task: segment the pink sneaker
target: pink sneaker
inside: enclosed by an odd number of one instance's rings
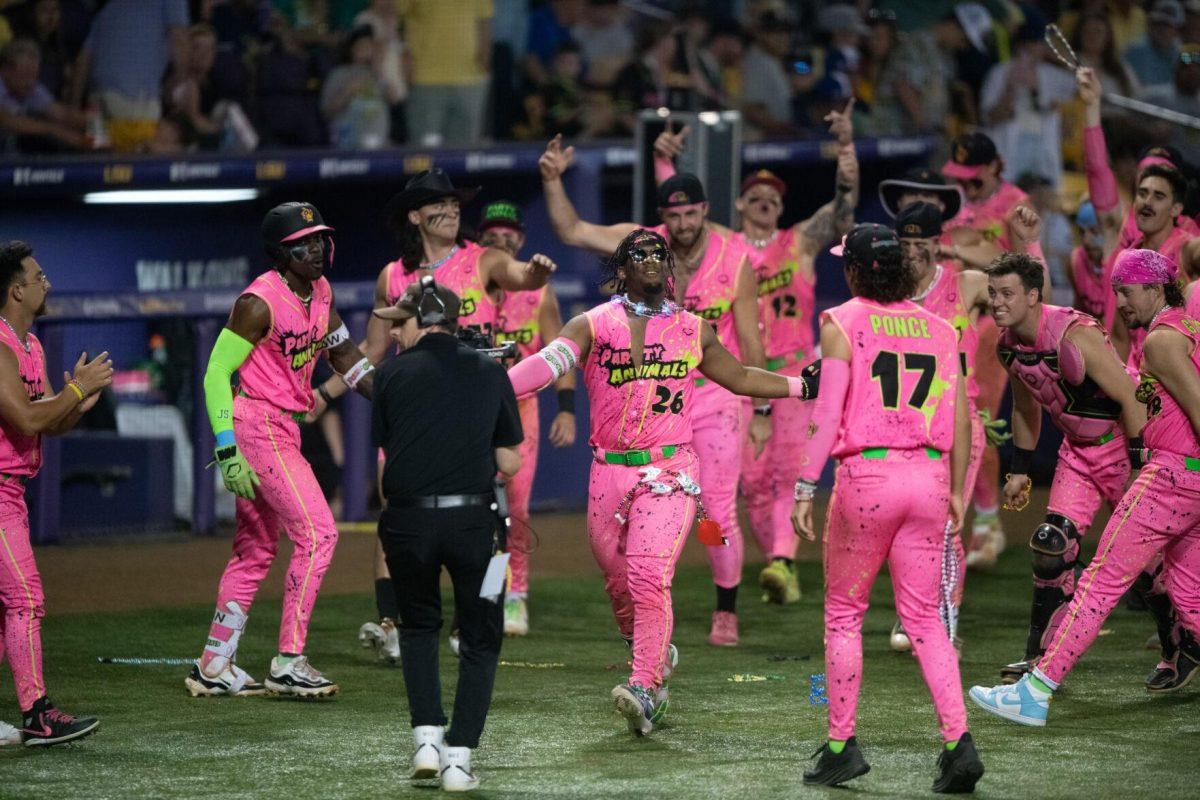
[[[739,644],[738,629],[738,619],[736,613],[721,611],[714,611],[712,619],[712,626],[708,640],[708,644],[716,646],[735,646]]]

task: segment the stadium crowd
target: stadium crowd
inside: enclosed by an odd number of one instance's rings
[[[513,139],[542,141],[560,132],[574,139],[628,137],[639,109],[741,110],[753,139],[818,136],[824,115],[854,95],[856,129],[868,136],[928,134],[948,138],[975,126],[992,134],[1014,177],[1029,171],[1058,186],[1063,169],[1082,166],[1079,149],[1057,143],[1077,141],[1083,117],[1070,74],[1054,61],[1041,36],[1048,22],[1059,23],[1084,65],[1098,70],[1106,92],[1138,98],[1185,113],[1200,114],[1200,33],[1200,3],[1195,0],[941,3],[820,3],[813,0],[6,0],[0,0],[0,129],[8,152],[54,152],[99,149],[155,153],[325,146],[366,150],[404,142],[430,146]],[[1169,139],[1188,156],[1198,148],[1194,132],[1167,129],[1115,107],[1104,118],[1117,159],[1139,141]]]

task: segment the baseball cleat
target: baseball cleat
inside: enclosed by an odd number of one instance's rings
[[[639,736],[648,735],[653,729],[656,719],[661,719],[662,712],[657,709],[653,697],[645,688],[634,684],[623,684],[614,688],[611,694],[615,702],[617,711],[626,719],[630,731]]]
[[[1154,632],[1146,639],[1143,645],[1143,649],[1154,651],[1159,651],[1161,648],[1161,641],[1158,633]]]
[[[380,660],[392,666],[399,665],[401,658],[398,627],[392,619],[386,618],[380,621],[380,627],[384,634],[384,641],[377,651],[377,655]]]
[[[943,747],[937,762],[939,773],[933,784],[932,789],[934,793],[971,793],[984,772],[984,766],[977,753],[970,732],[964,732],[953,751]]]
[[[3,721],[0,721],[0,746],[20,744],[22,740],[21,734],[19,730],[13,726]]]
[[[990,515],[978,521],[972,532],[968,548],[966,564],[969,569],[986,571],[995,567],[999,556],[1004,550],[1006,546],[1006,539],[998,518],[994,515]]]
[[[1026,674],[1015,684],[1010,685],[1004,684],[989,688],[978,686],[971,687],[969,695],[975,704],[992,714],[1019,724],[1038,727],[1045,726],[1048,713],[1049,702],[1052,695],[1038,690],[1031,685],[1031,675]]]
[[[1180,649],[1177,653],[1173,662],[1162,662],[1146,680],[1146,687],[1149,692],[1157,694],[1174,692],[1183,689],[1195,678],[1200,670],[1200,663]]]
[[[443,747],[441,753],[441,769],[440,774],[441,788],[448,792],[461,792],[474,790],[480,785],[480,779],[472,773],[470,765],[471,749],[464,747]]]
[[[896,652],[909,652],[913,649],[911,641],[903,628],[901,621],[897,619],[892,628],[889,640],[890,649]]]
[[[711,629],[707,640],[710,645],[717,646],[737,646],[739,641],[738,628],[738,619],[736,613],[717,610],[713,612]]]
[[[273,694],[306,698],[328,697],[336,694],[340,687],[310,665],[306,656],[301,655],[291,659],[285,664],[281,664],[278,657],[272,659],[270,673],[265,682],[265,688]]]
[[[1006,665],[1000,669],[1001,683],[1006,684],[1014,684],[1025,675],[1032,671],[1034,664],[1030,661],[1024,660]]]
[[[45,696],[36,701],[32,709],[24,715],[22,732],[24,745],[28,747],[57,745],[85,737],[96,731],[101,722],[95,717],[77,718],[60,711]]]
[[[845,742],[841,753],[834,753],[827,742],[813,754],[812,758],[819,758],[816,764],[803,774],[803,784],[811,785],[837,786],[850,780],[868,773],[870,768],[857,744],[856,736],[852,736]]]
[[[263,684],[254,680],[250,675],[235,664],[229,661],[217,676],[210,677],[201,669],[199,660],[195,660],[189,675],[185,679],[185,685],[191,697],[232,696],[246,697],[251,696],[258,696],[266,694],[266,689]]]
[[[410,775],[410,780],[423,780],[436,778],[440,775],[442,757],[444,729],[440,726],[417,726],[412,729],[415,748]]]
[[[760,572],[759,578],[760,586],[764,591],[763,597],[766,602],[783,605],[797,603],[801,598],[801,592],[794,564],[790,567],[784,559],[775,559]]]
[[[459,656],[461,643],[460,631],[456,628],[448,634],[448,643],[451,650],[455,656]]]
[[[367,622],[362,625],[358,632],[358,640],[364,649],[378,649],[386,639],[386,635],[380,622]]]
[[[512,597],[505,600],[504,615],[504,636],[526,636],[529,631],[529,621],[527,604],[524,598],[518,597]]]

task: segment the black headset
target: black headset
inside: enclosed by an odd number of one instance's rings
[[[447,311],[445,303],[437,292],[437,287],[433,276],[425,275],[420,280],[421,292],[416,305],[416,316],[418,327],[423,328],[447,324]],[[427,301],[431,306],[436,305],[436,307],[426,310]]]

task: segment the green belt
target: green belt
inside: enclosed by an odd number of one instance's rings
[[[868,448],[861,451],[860,455],[863,459],[870,460],[880,460],[885,459],[889,452],[889,448]],[[926,456],[931,460],[940,460],[942,457],[942,452],[936,449],[926,447],[925,452]]]
[[[703,386],[707,382],[707,378],[696,378],[695,381],[695,386],[698,387]]]
[[[1102,445],[1107,443],[1111,441],[1115,438],[1115,433],[1111,431],[1110,432],[1101,437],[1096,440],[1095,445]]]
[[[765,364],[765,369],[773,372],[777,371],[787,365],[789,356],[784,356],[776,358],[767,358]],[[805,351],[801,350],[795,352],[794,356],[797,362],[803,361]]]
[[[627,466],[642,466],[649,465],[654,459],[654,449],[645,450],[613,451],[605,451],[604,459],[606,463]],[[658,448],[661,458],[668,458],[674,455],[678,449],[674,444]]]
[[[1186,471],[1200,472],[1200,458],[1183,456]],[[1153,451],[1149,450],[1146,450],[1146,460],[1149,461],[1153,455]]]

